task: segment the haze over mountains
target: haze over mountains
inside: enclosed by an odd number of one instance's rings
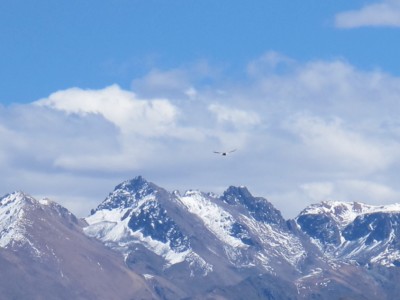
[[[306,207],[294,220],[285,220],[277,209],[264,198],[253,196],[246,187],[229,187],[221,196],[190,189],[182,194],[176,191],[168,191],[140,177],[120,183],[83,221],[78,219],[66,209],[49,200],[37,200],[19,191],[0,198],[0,293],[10,299],[278,299],[393,299],[400,291],[396,284],[400,278],[400,250],[399,235],[400,205],[376,207],[360,203],[324,202]]]

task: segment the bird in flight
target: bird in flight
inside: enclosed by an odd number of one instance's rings
[[[219,154],[223,156],[228,156],[226,155],[236,151],[238,149],[232,149],[234,150],[226,151],[227,152],[214,151],[214,153]]]

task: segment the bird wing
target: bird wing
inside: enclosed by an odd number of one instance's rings
[[[226,152],[224,151],[220,152],[222,151],[213,151],[213,153],[220,154],[224,155],[225,156],[230,153],[234,152],[238,149],[234,149]]]

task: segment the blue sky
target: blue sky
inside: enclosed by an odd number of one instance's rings
[[[360,8],[369,1],[254,1],[250,4],[244,1],[217,1],[211,0],[193,1],[66,1],[2,1],[0,13],[1,63],[0,78],[3,87],[0,92],[1,103],[31,102],[60,89],[76,86],[87,88],[100,88],[115,82],[128,89],[132,78],[142,75],[153,67],[165,69],[183,66],[203,59],[229,69],[233,74],[240,75],[241,68],[249,61],[272,49],[299,60],[343,58],[362,69],[381,68],[398,75],[400,63],[395,57],[400,51],[397,28],[363,28],[345,30],[334,27],[335,15],[343,11]]]
[[[141,1],[135,0],[97,1],[15,1],[0,2],[0,142],[0,168],[4,179],[0,186],[2,195],[17,189],[39,196],[46,196],[60,202],[82,217],[121,181],[140,174],[168,189],[197,189],[220,192],[230,184],[247,185],[254,194],[266,197],[288,217],[293,217],[304,205],[323,200],[363,201],[374,204],[398,202],[400,193],[396,172],[400,161],[400,124],[398,120],[400,92],[400,0],[354,1],[208,1]],[[212,150],[238,148],[238,152],[224,160],[212,155]]]

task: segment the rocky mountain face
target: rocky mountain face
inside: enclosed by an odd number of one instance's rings
[[[190,190],[182,194],[177,191],[170,192],[140,177],[120,183],[85,220],[78,220],[64,208],[48,200],[36,200],[22,193],[16,193],[3,197],[0,202],[0,269],[7,272],[0,272],[0,293],[9,293],[8,298],[51,299],[301,299],[395,299],[400,291],[396,284],[400,278],[400,265],[398,236],[400,205],[376,207],[358,203],[324,202],[306,207],[295,220],[285,220],[277,209],[264,198],[253,196],[246,187],[230,187],[221,195]]]
[[[374,266],[379,265],[389,267],[400,266],[400,205],[372,206],[359,203],[325,202],[311,206],[302,211],[296,220],[302,231],[309,235],[318,248],[333,260],[337,260],[355,263],[364,266]]]
[[[83,220],[79,220],[66,209],[56,203],[49,200],[37,200],[21,192],[15,192],[0,199],[0,299],[157,299],[143,277],[126,268],[121,257],[97,241],[86,236],[82,231],[82,227],[87,225]]]
[[[170,298],[199,296],[221,286],[233,286],[253,275],[279,273],[283,272],[288,275],[287,280],[293,280],[306,256],[306,252],[300,240],[290,232],[280,213],[270,203],[253,197],[245,187],[229,188],[222,197],[195,191],[188,191],[182,195],[175,191],[171,193],[138,177],[118,186],[92,213],[86,220],[89,226],[84,229],[86,234],[97,238],[112,248],[123,253],[127,263],[133,270],[155,280],[160,277],[171,281],[176,287],[175,295]],[[274,277],[275,282],[281,281],[280,277]]]
[[[169,192],[142,178],[138,177],[120,184],[85,220],[89,225],[84,230],[87,235],[97,238],[110,247],[122,253],[128,266],[136,272],[145,275],[162,297],[169,299],[197,298],[224,299],[297,299],[336,299],[343,297],[362,299],[383,299],[389,295],[377,281],[378,276],[383,282],[386,277],[349,260],[334,256],[335,251],[326,251],[341,241],[341,235],[347,215],[334,212],[330,217],[320,213],[314,215],[315,219],[305,219],[305,211],[295,220],[285,221],[280,213],[266,199],[254,196],[244,187],[229,187],[221,196],[191,190],[181,194],[177,191]],[[164,289],[161,280],[169,283],[169,290]]]

